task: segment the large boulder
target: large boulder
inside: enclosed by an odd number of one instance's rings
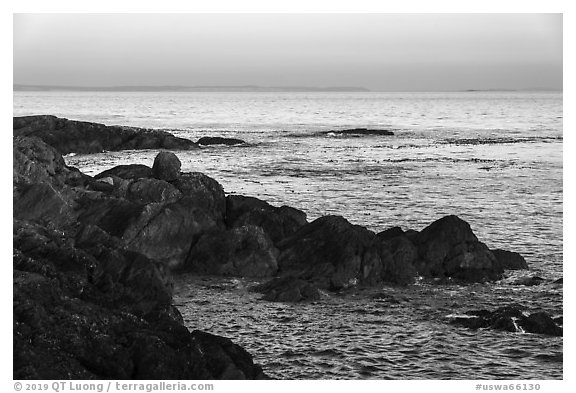
[[[479,241],[472,231],[468,223],[454,215],[450,215],[435,221],[412,238],[418,249],[419,257],[415,267],[418,272],[424,276],[439,278],[445,278],[449,277],[466,281],[476,281],[494,280],[500,278],[503,271],[502,267],[487,246]]]
[[[47,115],[36,116],[14,117],[13,122],[13,136],[22,136],[37,137],[56,149],[60,154],[77,153],[98,153],[104,151],[114,151],[132,149],[159,149],[186,150],[198,148],[195,143],[187,139],[176,137],[168,132],[162,131],[116,126],[108,126],[97,123],[70,120]]]
[[[381,281],[382,265],[378,252],[375,234],[363,227],[350,224],[347,220],[338,216],[324,216],[302,227],[292,236],[283,240],[277,245],[280,250],[279,269],[281,274],[290,274],[308,281],[321,288],[333,290],[337,290],[359,284],[373,285]]]
[[[306,214],[300,210],[287,206],[275,207],[257,198],[238,195],[228,195],[226,198],[226,223],[228,227],[239,227],[249,225],[253,225],[260,226],[269,236],[276,243],[285,238],[294,234],[300,228],[307,223]]]
[[[180,175],[181,163],[177,156],[174,153],[166,151],[161,151],[155,158],[152,169],[152,175],[156,178],[161,180],[172,181],[177,180]]]
[[[269,238],[260,227],[253,226],[235,227],[225,231],[216,231],[208,233],[202,236],[192,249],[186,261],[186,269],[203,274],[227,275],[249,277],[268,277],[274,275],[277,271],[277,259],[278,252]]]

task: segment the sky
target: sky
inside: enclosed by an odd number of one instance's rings
[[[441,91],[475,89],[562,89],[562,14],[366,14],[15,14],[13,42],[13,83],[18,84],[81,86],[207,86],[253,85],[268,86],[355,86],[377,91]]]

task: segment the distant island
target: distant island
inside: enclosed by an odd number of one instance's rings
[[[13,84],[13,91],[91,91],[114,92],[368,92],[371,90],[361,87],[340,86],[330,87],[287,86],[264,86],[252,85],[230,86],[126,86],[112,86],[106,87],[43,85],[35,85]]]

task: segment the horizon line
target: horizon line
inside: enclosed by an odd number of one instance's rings
[[[400,92],[516,92],[563,92],[563,88],[539,87],[531,87],[511,89],[512,88],[474,88],[441,90],[386,90],[380,89],[374,90],[363,87],[355,86],[331,86],[325,87],[288,85],[290,86],[263,86],[251,84],[241,85],[195,85],[191,86],[185,85],[129,85],[107,86],[87,86],[53,85],[19,84],[13,84],[13,91],[54,91],[117,92],[176,92],[180,91],[185,92],[213,92],[217,91],[228,92],[232,92],[236,91],[243,92]]]

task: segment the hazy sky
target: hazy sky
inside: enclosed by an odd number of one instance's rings
[[[14,83],[84,86],[151,85],[225,85],[300,86],[360,86],[374,90],[415,91],[505,88],[510,89],[539,88],[562,89],[562,16],[558,14],[17,14],[14,18]]]

